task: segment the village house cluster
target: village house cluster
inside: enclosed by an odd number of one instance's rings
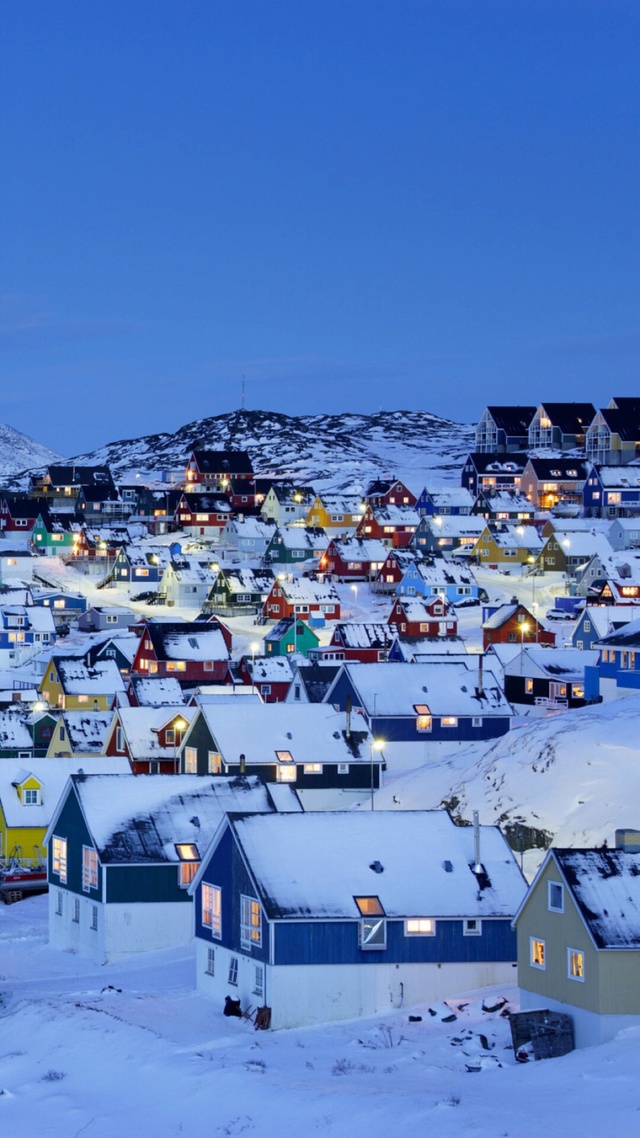
[[[460,484],[409,486],[400,476],[380,476],[363,489],[328,491],[255,471],[248,452],[194,446],[182,471],[117,479],[107,466],[49,466],[22,492],[0,492],[0,891],[7,901],[30,889],[49,887],[50,943],[102,962],[196,941],[198,988],[221,1005],[229,994],[275,1028],[362,1015],[513,979],[515,963],[528,1005],[572,1010],[577,1042],[596,1042],[639,1016],[640,923],[613,916],[618,896],[601,879],[620,879],[636,907],[637,836],[622,830],[612,851],[550,850],[530,891],[508,841],[494,826],[456,825],[445,810],[384,810],[375,802],[384,781],[464,747],[506,736],[517,718],[560,714],[640,689],[640,399],[616,398],[602,411],[587,403],[486,408],[477,426],[475,449],[461,465]],[[553,586],[552,607],[538,601]]]

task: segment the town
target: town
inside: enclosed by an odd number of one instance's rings
[[[640,832],[624,817],[589,848],[558,847],[554,833],[536,825],[535,803],[487,825],[482,801],[466,815],[442,773],[452,761],[470,779],[486,749],[510,739],[539,762],[535,731],[581,724],[591,709],[631,710],[640,684],[640,412],[640,399],[612,398],[607,408],[571,403],[485,408],[457,481],[413,486],[383,471],[362,490],[328,491],[255,470],[248,451],[192,448],[182,468],[120,478],[104,465],[51,465],[30,475],[27,490],[0,491],[0,893],[7,904],[48,889],[50,945],[104,965],[153,951],[196,944],[197,990],[221,1009],[226,1001],[261,1027],[295,1027],[364,1016],[492,985],[511,984],[517,962],[521,1007],[570,1012],[576,1046],[598,1043],[638,1022]]]

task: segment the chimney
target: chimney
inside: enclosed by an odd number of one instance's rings
[[[484,654],[482,651],[479,656],[478,669],[478,681],[476,689],[476,698],[484,698],[483,681],[483,666]]]
[[[479,816],[478,811],[473,811],[474,843],[474,873],[479,875],[482,871],[482,868],[480,850],[480,833]]]
[[[241,753],[239,757],[240,774],[245,775],[246,765],[245,754]]]

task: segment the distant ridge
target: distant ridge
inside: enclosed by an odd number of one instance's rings
[[[214,449],[243,449],[249,451],[256,473],[287,475],[297,480],[338,488],[364,483],[373,476],[386,473],[397,474],[419,490],[430,472],[432,478],[458,481],[462,460],[473,446],[474,428],[447,420],[426,411],[387,411],[369,415],[356,414],[291,416],[276,412],[240,409],[234,412],[193,421],[172,433],[164,433],[109,443],[95,451],[76,456],[75,461],[83,464],[106,463],[117,473],[133,471],[147,472],[162,469],[181,469],[190,450],[196,444]]]
[[[8,425],[0,424],[0,480],[15,478],[19,473],[29,470],[64,461],[61,455]]]

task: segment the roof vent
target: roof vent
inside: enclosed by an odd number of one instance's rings
[[[445,871],[445,872],[449,873],[453,872],[453,865],[451,861],[446,859],[443,863],[443,867]]]
[[[336,730],[333,734],[333,736],[335,739],[339,739],[340,737],[340,733],[337,731]]]
[[[375,860],[374,862],[370,864],[369,868],[376,873],[380,874],[384,871],[384,867],[382,865],[379,860]]]
[[[292,734],[291,732],[287,732],[286,735],[286,736],[290,741],[292,738]]]
[[[190,823],[195,827],[199,829],[201,825],[200,820],[198,816],[194,816],[190,819]]]

